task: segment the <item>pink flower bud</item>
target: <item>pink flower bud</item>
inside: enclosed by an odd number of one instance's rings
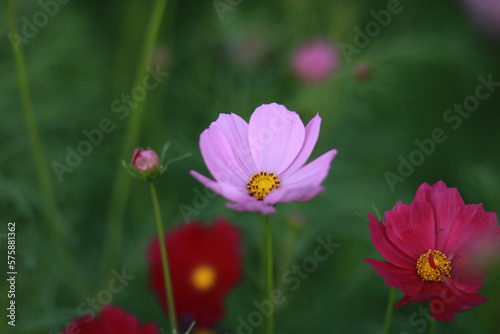
[[[312,83],[320,83],[327,79],[340,65],[340,57],[338,47],[329,41],[321,39],[314,39],[301,44],[294,52],[292,62],[293,70],[298,77],[303,80]]]
[[[151,174],[157,171],[160,165],[160,161],[158,155],[154,151],[150,150],[142,150],[139,148],[137,148],[134,153],[132,160],[132,165],[136,171],[140,174],[144,174],[148,173]]]

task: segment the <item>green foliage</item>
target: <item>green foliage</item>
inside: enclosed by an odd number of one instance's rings
[[[409,204],[420,184],[443,180],[448,186],[457,187],[466,203],[482,203],[487,211],[500,212],[499,91],[495,91],[457,125],[444,119],[446,111],[475,93],[481,77],[500,82],[500,40],[477,32],[458,2],[413,1],[402,2],[403,10],[348,62],[344,54],[339,70],[322,85],[307,85],[291,74],[290,54],[303,39],[319,35],[352,45],[356,33],[353,29],[374,20],[369,11],[387,9],[387,1],[243,1],[220,19],[211,1],[195,2],[171,1],[167,7],[158,43],[150,67],[170,72],[163,82],[146,94],[145,117],[138,146],[161,147],[166,141],[173,142],[169,156],[176,157],[192,151],[193,156],[171,165],[155,182],[164,220],[169,230],[184,220],[180,203],[195,208],[190,219],[206,221],[224,215],[242,229],[245,279],[227,298],[227,314],[220,328],[237,334],[238,317],[245,319],[256,310],[253,300],[262,301],[264,288],[260,249],[263,227],[257,215],[230,211],[221,197],[209,198],[203,208],[196,207],[194,190],[201,191],[205,188],[189,175],[191,168],[207,174],[198,147],[199,134],[221,113],[235,113],[247,120],[255,108],[263,103],[278,102],[299,113],[306,124],[318,111],[322,118],[322,130],[312,158],[333,147],[339,151],[325,184],[326,192],[308,202],[279,205],[277,214],[271,217],[275,243],[275,285],[286,292],[286,300],[276,308],[275,333],[382,333],[388,290],[383,281],[362,259],[366,257],[380,258],[368,237],[367,212],[383,214],[399,201]],[[0,4],[0,107],[2,118],[0,125],[0,254],[6,254],[6,243],[2,236],[9,221],[17,222],[18,275],[16,301],[18,306],[15,329],[0,321],[0,333],[59,333],[70,320],[78,316],[78,306],[97,295],[112,277],[110,272],[101,272],[105,226],[113,181],[122,160],[131,160],[120,152],[129,119],[113,109],[113,102],[132,92],[139,48],[151,8],[150,2],[130,1],[87,2],[74,0],[59,7],[59,12],[23,46],[36,118],[70,249],[86,285],[76,288],[74,278],[63,269],[54,255],[57,251],[46,222],[47,209],[37,183],[30,146],[23,119],[12,50],[7,34],[4,3]],[[123,291],[113,296],[114,303],[137,315],[142,322],[154,321],[167,330],[167,321],[149,287],[146,249],[155,232],[153,208],[145,183],[133,181],[125,216],[121,257],[112,264],[117,271],[124,267],[136,278]],[[436,333],[492,333],[499,330],[496,317],[500,306],[500,268],[492,268],[480,293],[490,301],[459,315],[453,323],[437,323]],[[318,238],[328,236],[341,246],[297,287],[283,279],[284,272],[313,254]],[[415,142],[430,138],[434,129],[441,128],[446,136],[414,171],[391,189],[384,174],[388,171],[398,175],[399,157],[406,159],[419,148]],[[112,127],[81,161],[59,179],[51,166],[54,161],[67,165],[68,147],[76,151],[79,143],[88,139],[82,131],[98,130],[103,119],[110,119]],[[428,308],[428,302],[393,310],[393,332],[419,333],[423,326],[409,320],[420,307]],[[19,28],[41,10],[37,2],[19,1],[15,6]],[[370,65],[373,74],[362,82],[353,74],[360,63]],[[7,284],[0,281],[0,300],[6,301]]]

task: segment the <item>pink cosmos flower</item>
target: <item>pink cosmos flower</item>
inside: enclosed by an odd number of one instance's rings
[[[138,173],[145,174],[147,173],[152,174],[156,172],[160,165],[160,160],[157,154],[153,151],[149,149],[147,150],[142,150],[138,147],[133,154],[132,165]]]
[[[340,56],[338,48],[332,43],[326,40],[320,39],[315,39],[306,42],[300,45],[293,54],[292,61],[293,70],[298,77],[305,81],[312,83],[320,83],[327,79],[340,65]]]
[[[77,333],[82,334],[160,334],[157,325],[153,323],[142,325],[139,322],[136,317],[113,305],[107,305],[101,310],[100,314],[96,317],[89,315],[84,316],[73,321],[67,325],[63,333],[66,334],[73,334]]]
[[[386,212],[382,223],[370,214],[370,235],[375,247],[388,262],[371,259],[364,260],[383,277],[387,286],[396,287],[406,295],[394,307],[404,306],[412,302],[430,301],[430,315],[438,321],[452,321],[456,314],[483,303],[487,300],[477,293],[484,281],[486,270],[483,266],[477,266],[483,259],[484,255],[493,250],[497,251],[500,243],[500,228],[497,223],[496,213],[485,212],[481,204],[473,204],[465,205],[456,188],[448,188],[440,181],[432,186],[425,183],[420,186],[414,199],[410,205],[398,203],[394,209]]]
[[[277,212],[274,207],[277,203],[284,203],[292,201],[307,201],[325,190],[320,184],[327,176],[331,162],[338,151],[331,150],[304,166],[317,142],[320,130],[321,118],[317,114],[305,127],[297,114],[276,103],[260,105],[253,113],[248,124],[240,117],[234,114],[220,114],[218,119],[200,135],[200,149],[207,168],[215,179],[214,181],[192,170],[190,174],[212,191],[232,201],[226,206],[238,211],[256,211],[266,215]]]

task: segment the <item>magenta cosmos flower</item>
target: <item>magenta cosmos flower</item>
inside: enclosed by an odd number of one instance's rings
[[[402,291],[405,295],[394,307],[403,306],[412,302],[430,301],[430,315],[438,321],[452,321],[456,314],[483,303],[487,300],[477,293],[483,283],[486,273],[484,266],[477,266],[494,249],[498,250],[500,240],[500,228],[497,224],[497,217],[495,213],[485,212],[481,204],[465,205],[456,188],[448,188],[440,181],[431,187],[425,183],[420,186],[414,199],[410,205],[398,203],[394,209],[386,212],[382,223],[370,214],[370,235],[375,247],[388,262],[371,259],[364,260],[384,278],[386,284]]]
[[[327,40],[321,39],[313,39],[298,46],[292,57],[292,64],[294,72],[302,80],[312,83],[320,83],[327,79],[340,65],[340,54],[337,46]]]
[[[191,170],[192,175],[209,189],[231,201],[227,206],[238,211],[257,211],[264,215],[275,213],[275,204],[293,201],[307,201],[323,191],[322,182],[327,176],[331,162],[338,151],[331,150],[304,166],[317,142],[320,130],[321,118],[317,114],[305,127],[297,114],[276,103],[261,105],[253,113],[248,124],[236,114],[220,114],[218,119],[200,135],[200,150],[207,167],[215,181]]]

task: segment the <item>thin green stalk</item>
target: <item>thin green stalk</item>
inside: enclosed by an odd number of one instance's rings
[[[386,310],[386,314],[384,326],[384,334],[389,334],[392,320],[393,308],[394,301],[396,294],[396,289],[392,287],[390,289],[387,307]]]
[[[120,163],[117,169],[109,206],[107,226],[106,228],[103,273],[109,272],[109,270],[119,257],[119,253],[121,246],[123,221],[131,183],[131,179]],[[157,0],[152,10],[145,36],[144,42],[142,46],[135,78],[135,86],[142,86],[143,79],[147,74],[146,68],[149,63],[152,50],[156,41],[162,18],[168,0]],[[143,118],[145,99],[141,101],[136,101],[136,107],[132,110],[121,151],[121,156],[126,156],[131,154],[138,140]]]
[[[266,238],[267,260],[267,295],[269,302],[270,312],[267,323],[267,334],[271,334],[274,333],[274,315],[273,292],[273,259],[272,242],[272,238],[270,224],[270,220],[268,215],[265,216],[266,232]]]
[[[430,321],[429,328],[429,334],[434,334],[435,332],[436,322],[434,318],[433,317]]]
[[[34,165],[38,181],[44,198],[46,199],[49,213],[49,221],[51,224],[51,229],[54,235],[59,242],[63,243],[65,240],[58,208],[51,182],[38,130],[32,104],[23,51],[21,45],[17,45],[17,49],[14,50],[19,81],[19,85],[23,107],[25,121],[28,134],[34,157]],[[12,33],[18,37],[18,32],[10,0],[6,0],[10,25]]]
[[[77,273],[69,250],[69,246],[64,232],[63,225],[51,180],[51,178],[44,153],[34,113],[29,86],[24,53],[20,42],[14,47],[16,66],[19,82],[19,86],[23,108],[25,124],[32,149],[35,170],[37,179],[47,210],[47,215],[46,219],[55,244],[59,249],[58,253],[61,257],[67,272],[73,274]],[[12,5],[10,0],[6,0],[6,5],[8,13],[8,17],[12,36],[19,36]],[[80,279],[76,287],[84,296],[86,291],[83,285],[83,281]]]
[[[174,303],[171,280],[166,247],[165,242],[160,209],[155,188],[153,181],[148,181],[149,184],[154,208],[160,244],[161,251],[162,263],[164,275],[166,296],[168,307],[171,329],[171,334],[177,334],[177,327],[175,307]]]

